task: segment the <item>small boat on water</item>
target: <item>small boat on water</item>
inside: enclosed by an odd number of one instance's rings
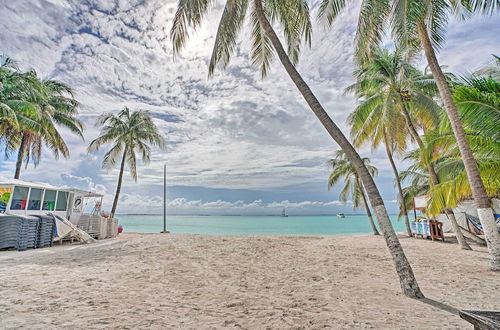
[[[282,214],[281,217],[288,217],[288,215],[286,213],[286,208],[283,208]]]
[[[336,216],[339,218],[345,218],[346,217],[344,213],[338,213]]]

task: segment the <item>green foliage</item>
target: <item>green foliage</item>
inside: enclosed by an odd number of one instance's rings
[[[500,144],[500,82],[490,77],[480,77],[473,75],[461,78],[460,83],[454,89],[453,94],[453,98],[456,105],[465,128],[471,130],[479,132],[490,137]]]
[[[406,116],[416,129],[437,127],[439,123],[441,110],[433,98],[435,94],[435,85],[425,76],[404,60],[400,52],[390,53],[384,49],[374,49],[372,60],[355,72],[357,80],[355,84],[347,88],[346,92],[355,93],[359,99],[359,104],[348,119],[355,146],[360,146],[366,143],[371,143],[372,148],[375,149],[387,140],[391,151],[395,150],[401,152],[406,149],[409,132]]]
[[[140,153],[143,163],[146,164],[150,162],[151,154],[151,147],[156,146],[161,148],[165,148],[165,140],[160,134],[149,113],[141,110],[132,112],[127,108],[125,108],[117,114],[108,113],[100,116],[97,121],[97,125],[102,126],[100,135],[89,144],[88,153],[96,152],[105,145],[112,144],[111,148],[105,153],[102,164],[104,169],[110,169],[116,166],[119,161],[123,157],[129,168],[132,178],[137,182],[137,158],[136,153]]]
[[[328,179],[328,190],[343,179],[344,185],[339,196],[341,201],[346,202],[350,196],[353,203],[353,210],[363,205],[363,199],[364,189],[361,181],[356,172],[354,167],[348,159],[343,151],[337,151],[334,158],[329,161],[329,166],[331,167],[332,171]],[[370,165],[370,160],[367,158],[361,158],[372,177],[376,176],[378,171],[376,167]]]
[[[209,76],[211,76],[219,65],[224,69],[229,65],[231,57],[237,45],[238,37],[247,17],[252,31],[252,46],[251,53],[252,63],[259,67],[263,78],[268,74],[274,52],[270,41],[258,21],[253,5],[249,6],[248,0],[227,0],[219,25],[215,42],[209,66]],[[298,63],[301,47],[304,40],[310,46],[312,31],[312,27],[309,14],[309,8],[307,0],[263,0],[263,8],[270,23],[279,23],[282,28],[289,58],[294,64]],[[213,5],[214,1],[204,0],[179,0],[170,35],[174,48],[174,54],[178,54],[185,45],[189,36],[189,28],[195,29],[200,26],[204,17]]]
[[[442,47],[449,18],[451,15],[460,19],[467,19],[474,13],[491,15],[500,8],[500,1],[496,0],[374,0],[362,0],[356,35],[355,54],[358,64],[363,65],[369,61],[373,54],[372,50],[381,44],[384,33],[388,30],[398,49],[405,49],[410,56],[422,48],[419,39],[417,25],[423,23],[428,31],[434,50]],[[345,9],[350,0],[321,0],[318,16],[326,25],[331,26],[340,13]]]
[[[74,98],[72,89],[67,85],[61,82],[53,80],[43,80],[38,77],[35,71],[20,72],[13,61],[3,56],[1,60],[0,75],[0,130],[1,142],[7,154],[19,148],[22,141],[25,147],[24,154],[18,156],[28,164],[31,160],[35,165],[39,163],[43,145],[51,149],[56,159],[61,155],[69,158],[69,151],[64,140],[59,131],[61,127],[68,129],[73,133],[83,138],[83,123],[77,119],[79,104]]]

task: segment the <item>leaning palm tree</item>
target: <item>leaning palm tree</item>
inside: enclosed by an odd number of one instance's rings
[[[341,201],[346,202],[350,196],[352,201],[354,210],[358,208],[362,205],[365,209],[374,235],[380,235],[373,220],[372,216],[366,197],[363,185],[355,169],[346,157],[344,152],[340,150],[336,152],[335,157],[328,162],[332,170],[332,171],[328,179],[328,189],[330,189],[341,180],[343,179],[344,185],[339,196]],[[378,171],[377,168],[371,165],[369,158],[363,158],[363,161],[372,176],[376,176]]]
[[[411,268],[393,228],[382,198],[368,170],[359,155],[339,128],[332,120],[295,67],[298,60],[303,39],[310,44],[311,40],[311,26],[308,2],[304,0],[284,0],[280,1],[264,0],[228,0],[226,4],[220,21],[209,67],[209,76],[213,73],[218,64],[224,68],[228,65],[236,44],[238,35],[249,12],[252,32],[252,62],[260,67],[263,77],[268,73],[272,56],[276,54],[284,68],[315,115],[330,135],[342,149],[355,168],[361,179],[366,190],[384,238],[395,263],[396,270],[399,276],[401,288],[404,294],[410,297],[419,298],[423,297]],[[171,31],[171,38],[174,48],[174,53],[178,53],[187,42],[189,27],[197,29],[201,24],[203,19],[213,3],[211,0],[179,0]],[[272,27],[272,23],[279,23],[282,28],[288,52],[284,48],[281,41]]]
[[[112,144],[111,148],[104,156],[102,164],[104,169],[112,169],[120,160],[120,168],[115,196],[110,216],[113,217],[116,210],[121,189],[124,169],[127,163],[132,177],[137,182],[137,159],[136,152],[140,153],[142,157],[142,161],[145,165],[150,162],[151,150],[153,146],[164,148],[165,144],[164,138],[160,134],[149,113],[144,111],[131,111],[126,107],[116,115],[111,113],[105,114],[99,117],[96,124],[102,126],[100,135],[89,144],[88,153],[96,152],[105,145]]]
[[[380,44],[386,23],[390,24],[392,35],[398,48],[403,47],[416,51],[423,48],[429,66],[437,85],[441,98],[459,147],[478,212],[479,217],[485,231],[491,263],[491,269],[500,271],[500,235],[497,230],[490,202],[471,149],[467,141],[465,132],[456,107],[454,103],[449,85],[437,59],[435,50],[442,46],[447,23],[450,13],[466,18],[472,12],[491,14],[500,8],[500,2],[496,0],[435,0],[431,1],[411,0],[363,0],[362,2],[356,38],[356,58],[359,63],[364,63],[371,58],[373,45]],[[343,0],[323,0],[320,7],[319,16],[331,24],[349,1]]]

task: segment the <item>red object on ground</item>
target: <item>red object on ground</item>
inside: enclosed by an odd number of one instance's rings
[[[122,233],[123,232],[123,228],[120,224],[118,227],[118,233]]]

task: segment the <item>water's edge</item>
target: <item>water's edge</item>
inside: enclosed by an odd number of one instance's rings
[[[335,216],[292,216],[288,217],[270,216],[168,216],[167,221],[167,230],[174,233],[225,235],[310,235],[314,236],[347,235],[360,235],[372,233],[367,216],[353,215],[342,219]],[[163,217],[159,215],[119,215],[119,223],[124,227],[124,232],[149,233],[157,233],[163,230]],[[405,232],[404,220],[397,220],[397,216],[390,216],[396,232]]]

